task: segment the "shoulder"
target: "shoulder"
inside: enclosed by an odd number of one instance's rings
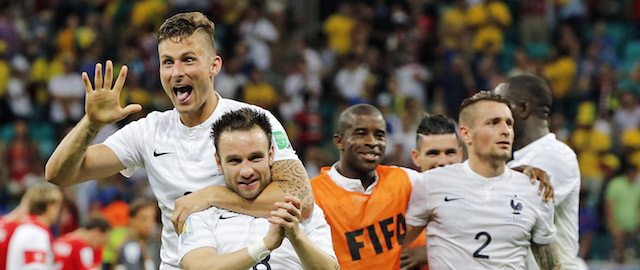
[[[541,141],[533,143],[534,148],[532,150],[537,160],[543,160],[551,162],[561,162],[565,164],[570,162],[577,161],[575,151],[563,142],[556,139],[555,136],[550,136],[553,134],[549,134],[547,138],[543,138]]]
[[[12,241],[23,241],[28,242],[37,241],[35,242],[44,241],[49,242],[50,238],[49,233],[46,229],[36,224],[26,222],[22,224],[17,227],[12,237]]]
[[[268,110],[258,106],[239,101],[232,99],[225,98],[221,98],[222,104],[221,109],[225,112],[241,109],[245,108],[249,108],[256,111],[264,113],[271,118],[275,118],[275,116]]]
[[[157,111],[150,112],[144,117],[126,124],[125,127],[142,127],[146,130],[153,129],[157,127],[164,127],[168,126],[171,121],[174,117],[178,117],[177,112],[174,108],[173,110],[169,110],[161,112]]]
[[[198,220],[195,222],[204,222],[213,221],[214,219],[215,218],[219,216],[223,210],[214,206],[211,207],[197,212],[192,213],[188,218],[189,219]]]

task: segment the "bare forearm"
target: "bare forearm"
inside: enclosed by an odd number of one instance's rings
[[[187,254],[183,260],[182,263],[185,270],[208,270],[212,269],[239,270],[245,270],[250,268],[257,263],[250,257],[246,247],[242,249],[234,252],[221,255],[211,254],[194,254],[194,256],[188,256],[192,254]],[[196,252],[199,250],[195,250],[191,252]]]
[[[319,270],[330,270],[341,269],[336,259],[332,257],[326,253],[314,244],[311,241],[304,233],[299,233],[301,234],[293,239],[289,238],[296,252],[302,263],[304,269],[308,270],[312,269]]]
[[[418,237],[425,227],[426,226],[413,227],[415,226],[407,225],[407,229],[406,232],[405,237],[402,244],[402,250],[408,250],[410,245],[412,244],[414,240]]]
[[[558,270],[565,269],[560,262],[558,254],[554,243],[546,245],[542,245],[532,242],[531,245],[532,252],[541,270]]]
[[[47,180],[57,185],[66,186],[78,183],[90,178],[82,179],[83,175],[79,175],[80,169],[89,145],[95,138],[101,127],[90,124],[88,119],[85,115],[81,120],[64,138],[55,150],[48,161],[45,168],[45,176]]]
[[[269,218],[271,210],[274,210],[274,203],[278,201],[284,201],[284,194],[275,183],[270,183],[259,196],[253,199],[246,199],[240,196],[229,188],[221,186],[212,186],[205,188],[210,196],[210,205],[251,216],[265,218]]]
[[[265,218],[269,218],[275,202],[283,201],[286,193],[301,199],[302,203],[302,210],[303,218],[309,217],[313,209],[313,196],[306,171],[300,162],[296,160],[283,160],[281,161],[276,161],[272,167],[272,181],[256,198],[248,200],[240,196],[226,187],[216,186],[207,187],[209,196],[209,204],[217,207],[252,216]]]

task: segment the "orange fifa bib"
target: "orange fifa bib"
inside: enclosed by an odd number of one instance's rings
[[[323,168],[321,174],[311,180],[314,196],[317,204],[323,209],[328,223],[331,227],[334,249],[342,269],[400,269],[399,261],[402,243],[406,232],[405,213],[411,192],[411,183],[407,174],[403,169],[380,165],[376,169],[379,179],[371,194],[365,194],[347,191],[341,188],[333,182],[327,174],[329,167]]]

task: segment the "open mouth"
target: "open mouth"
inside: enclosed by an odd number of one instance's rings
[[[173,87],[173,90],[178,100],[178,101],[183,102],[187,101],[187,100],[190,96],[191,93],[193,89],[193,87],[189,85],[180,85],[182,86],[177,86]]]
[[[376,161],[379,157],[380,155],[376,153],[361,153],[361,155],[365,160],[372,161]]]

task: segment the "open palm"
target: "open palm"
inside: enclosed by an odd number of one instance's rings
[[[123,65],[112,89],[113,75],[113,64],[109,59],[106,63],[105,77],[102,74],[102,66],[99,62],[95,68],[95,89],[92,85],[86,72],[81,73],[86,92],[86,97],[85,106],[86,114],[90,121],[96,124],[103,125],[111,124],[124,118],[128,115],[139,111],[143,108],[138,104],[130,104],[123,108],[120,106],[120,96],[127,74],[128,67]]]

